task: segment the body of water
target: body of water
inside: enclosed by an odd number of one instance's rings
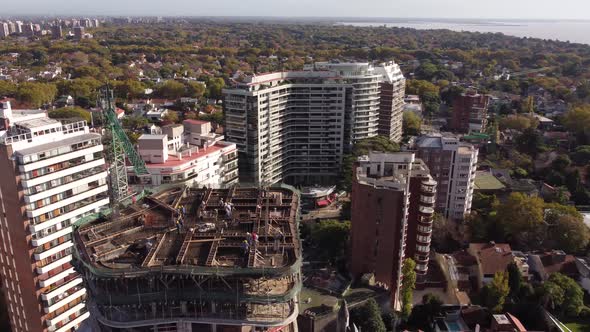
[[[508,35],[519,37],[529,37],[573,42],[578,43],[590,44],[590,21],[537,21],[515,20],[501,21],[503,20],[428,20],[424,19],[412,20],[389,20],[386,22],[361,22],[363,21],[338,22],[339,25],[401,27],[419,29],[446,29],[456,31],[461,31],[501,33]]]

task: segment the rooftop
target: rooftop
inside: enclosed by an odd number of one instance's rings
[[[509,244],[505,244],[489,242],[490,243],[469,243],[469,251],[476,256],[481,267],[481,269],[484,275],[492,275],[500,271],[505,271],[510,263],[513,261],[511,248]]]
[[[264,270],[268,275],[273,269],[290,268],[300,259],[300,246],[297,234],[296,213],[299,204],[297,195],[289,189],[283,188],[258,189],[246,188],[217,189],[177,187],[152,195],[122,210],[118,216],[106,221],[81,226],[76,233],[83,261],[103,275],[111,275],[119,273],[146,273],[155,271],[175,271],[181,268],[190,274],[231,273],[238,269],[251,271]]]
[[[182,122],[184,123],[199,125],[209,123],[209,121],[198,120],[192,119],[187,119]]]
[[[496,178],[493,174],[488,171],[477,171],[475,179],[475,189],[482,190],[501,190],[505,188],[504,184]]]
[[[183,165],[188,162],[196,160],[202,157],[220,150],[227,146],[225,146],[218,143],[214,145],[204,148],[192,147],[191,152],[185,151],[180,151],[180,153],[171,152],[168,156],[168,160],[163,163],[148,163],[145,165],[149,168],[175,167]]]
[[[42,127],[50,125],[58,125],[62,126],[60,122],[54,119],[48,118],[34,118],[36,119],[31,119],[23,121],[18,121],[18,119],[16,120],[18,126],[29,129],[33,129],[35,128]]]

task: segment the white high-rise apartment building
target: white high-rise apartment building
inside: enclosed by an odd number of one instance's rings
[[[8,37],[10,34],[10,32],[8,23],[4,22],[0,22],[0,38]]]
[[[76,327],[89,316],[85,304],[86,290],[83,286],[81,276],[76,272],[71,264],[74,243],[72,238],[73,224],[83,218],[91,218],[109,204],[107,174],[100,135],[91,132],[84,121],[65,124],[47,117],[45,111],[33,110],[12,110],[9,102],[0,102],[0,124],[2,128],[0,142],[0,167],[2,174],[0,181],[0,270],[3,290],[6,298],[13,332],[66,332]]]
[[[343,153],[350,150],[354,143],[366,138],[377,136],[381,131],[391,139],[397,140],[401,137],[404,79],[398,66],[393,62],[374,65],[367,63],[342,63],[322,62],[307,66],[301,71],[282,72],[250,76],[235,82],[235,87],[224,90],[224,108],[226,119],[226,141],[236,143],[239,152],[240,176],[243,181],[258,184],[270,184],[283,181],[295,184],[332,182],[338,174]],[[390,126],[380,127],[380,118],[389,119]],[[382,90],[383,83],[391,84],[396,89]],[[388,90],[392,93],[387,102],[381,103]],[[398,110],[398,102],[390,103],[393,98],[400,98]]]
[[[436,201],[437,203],[436,207],[438,211],[442,212],[446,218],[458,221],[463,220],[464,216],[470,213],[471,209],[478,155],[478,149],[471,144],[465,142],[461,142],[458,137],[450,136],[445,136],[441,134],[433,134],[419,137],[416,141],[415,148],[417,151],[417,157],[421,158],[426,164],[430,170],[431,174],[438,183],[438,188]]]

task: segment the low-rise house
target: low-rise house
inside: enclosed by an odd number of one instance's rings
[[[541,130],[548,130],[554,127],[554,122],[553,120],[543,116],[536,114],[534,116],[539,122],[539,126],[537,127]]]
[[[526,332],[527,330],[520,320],[510,313],[505,313],[495,314],[491,313],[489,309],[484,307],[474,305],[465,307],[453,306],[443,306],[442,311],[442,317],[436,318],[434,324],[434,331],[439,332]]]
[[[568,255],[564,252],[560,250],[552,250],[554,251],[533,254],[529,254],[527,262],[529,266],[532,279],[536,281],[543,282],[547,280],[552,273],[560,273],[572,278],[577,279],[579,272],[576,262],[576,258],[572,255]]]
[[[513,257],[511,248],[509,244],[500,243],[498,244],[492,241],[485,243],[470,243],[467,252],[476,258],[478,266],[478,273],[477,278],[478,284],[478,288],[482,288],[487,283],[491,282],[496,272],[502,272],[506,271],[509,264],[513,262]]]
[[[156,108],[146,112],[146,117],[151,121],[159,121],[163,120],[166,115],[170,112],[170,110],[162,108]]]
[[[553,131],[547,131],[543,133],[543,138],[544,144],[551,146],[556,146],[565,149],[569,149],[572,144],[573,139],[569,132]]]
[[[57,108],[65,107],[74,106],[75,102],[73,97],[69,95],[62,95],[56,100],[55,104]]]

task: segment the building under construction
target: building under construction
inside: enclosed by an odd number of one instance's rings
[[[262,189],[236,187],[222,190],[183,187],[171,189],[146,197],[123,210],[109,220],[97,222],[80,227],[75,234],[77,246],[79,268],[85,277],[89,296],[88,305],[97,325],[102,331],[229,331],[268,331],[297,332],[297,301],[301,285],[301,255],[297,221],[299,198],[296,192],[286,187]]]

